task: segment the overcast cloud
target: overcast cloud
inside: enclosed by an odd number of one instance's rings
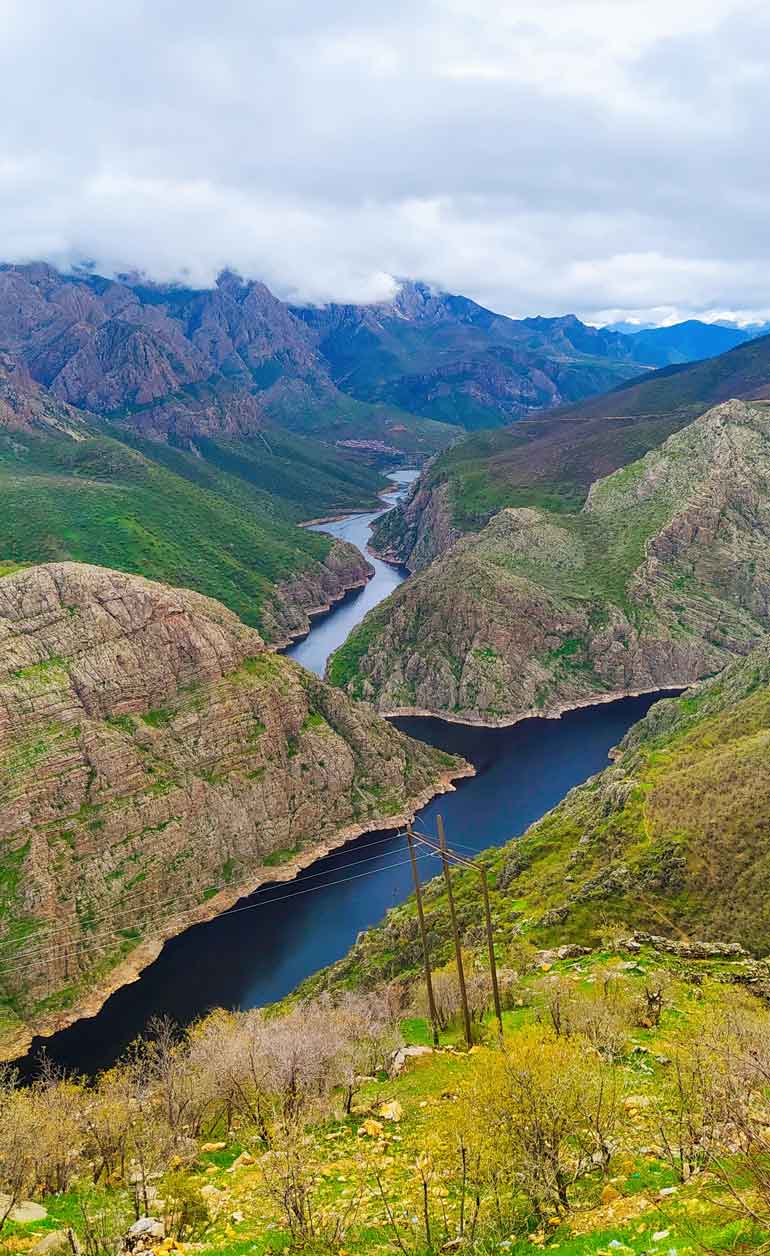
[[[770,318],[770,164],[768,160],[770,6],[739,0],[362,0],[59,0],[0,0],[0,256],[7,260],[47,259],[61,265],[87,260],[104,273],[140,268],[152,277],[208,285],[225,265],[266,281],[279,295],[297,300],[374,300],[394,290],[394,276],[418,277],[512,314],[575,312],[593,321],[628,316],[656,322],[694,313]]]

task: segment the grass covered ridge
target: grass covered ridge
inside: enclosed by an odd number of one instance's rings
[[[138,438],[96,434],[77,441],[41,435],[0,436],[0,491],[4,505],[0,518],[0,549],[5,571],[15,565],[70,559],[135,573],[176,586],[190,587],[221,601],[269,639],[274,633],[277,587],[323,563],[332,548],[331,538],[295,526],[302,518],[373,505],[382,481],[378,474],[304,439],[279,433],[267,447],[207,444],[204,457]]]

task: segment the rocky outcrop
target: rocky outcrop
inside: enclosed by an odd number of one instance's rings
[[[581,512],[571,515],[526,508],[502,510],[477,536],[466,537],[370,613],[330,662],[329,678],[388,713],[435,714],[465,722],[509,724],[531,715],[557,716],[564,710],[629,694],[685,685],[720,669],[733,656],[747,653],[770,627],[770,511],[766,488],[770,474],[770,412],[741,402],[728,402],[707,413],[638,461],[594,484]]]
[[[49,393],[35,383],[24,365],[7,354],[0,351],[0,436],[8,436],[13,433],[42,433],[73,440],[83,439],[89,432],[88,417],[73,407],[58,401]]]
[[[154,285],[132,275],[115,280],[85,273],[63,274],[46,264],[0,265],[0,348],[11,352],[57,400],[127,424],[150,437],[184,444],[200,437],[252,440],[272,422],[295,431],[320,433],[332,440],[346,437],[382,439],[391,432],[413,456],[427,456],[449,443],[452,429],[407,415],[394,416],[380,407],[364,406],[338,388],[307,324],[263,285],[224,271],[213,288],[197,290],[177,285]]]
[[[449,484],[433,484],[421,477],[406,501],[397,505],[373,525],[370,547],[377,555],[388,561],[400,563],[412,571],[422,570],[447,550],[461,537],[462,532],[453,524]]]
[[[97,1008],[106,996],[154,958],[166,938],[222,909],[264,880],[286,879],[328,849],[369,828],[393,824],[468,769],[458,761],[409,739],[286,659],[267,651],[260,636],[218,603],[204,596],[89,565],[58,563],[18,571],[0,579],[0,1051],[8,1056],[23,1049],[33,1033],[48,1033]]]
[[[293,579],[278,586],[275,601],[267,616],[266,627],[270,626],[270,641],[273,648],[280,648],[296,638],[306,635],[310,630],[312,617],[327,611],[349,591],[363,587],[374,574],[374,569],[357,547],[345,541],[335,539],[328,553],[322,561],[315,562]]]

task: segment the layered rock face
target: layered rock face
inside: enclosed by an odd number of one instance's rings
[[[265,879],[282,879],[347,837],[406,814],[465,770],[459,762],[409,739],[289,661],[267,651],[260,636],[218,603],[194,593],[87,565],[60,562],[15,572],[0,579],[0,1051],[7,1056],[24,1048],[33,1032],[51,1032],[99,1003],[155,956],[165,938],[214,913]]]
[[[417,480],[414,490],[405,502],[399,504],[374,525],[371,547],[380,556],[388,561],[401,563],[412,571],[421,570],[447,550],[462,536],[462,531],[453,523],[449,484],[444,483],[436,485]]]
[[[573,516],[532,509],[504,509],[477,535],[463,539],[369,615],[330,662],[331,680],[388,713],[418,711],[471,722],[507,724],[530,715],[556,715],[566,709],[624,694],[686,684],[720,669],[733,655],[746,653],[770,626],[770,411],[733,401],[713,409],[636,462],[593,485],[583,509]]]

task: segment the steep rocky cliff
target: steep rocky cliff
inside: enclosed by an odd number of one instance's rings
[[[33,1032],[49,1032],[90,1009],[156,956],[164,938],[221,909],[265,879],[282,879],[347,837],[406,814],[465,770],[458,761],[411,740],[288,660],[267,652],[261,638],[220,604],[200,595],[92,566],[60,562],[13,572],[0,578],[0,1053],[21,1051]]]
[[[558,715],[562,710],[624,694],[686,684],[720,669],[733,655],[746,653],[770,626],[770,410],[731,401],[712,410],[636,462],[593,485],[581,511],[571,514],[528,508],[502,510],[479,534],[462,539],[434,564],[411,579],[367,617],[330,661],[329,677],[357,697],[373,700],[383,712],[428,712],[463,721],[508,724],[529,715]]]
[[[136,275],[114,280],[83,272],[63,274],[46,264],[0,265],[0,347],[23,361],[34,379],[61,401],[125,422],[150,437],[187,443],[201,436],[251,442],[274,422],[295,432],[320,434],[328,441],[361,437],[382,440],[419,459],[445,446],[453,436],[451,427],[386,406],[359,401],[337,387],[307,325],[262,284],[224,272],[211,290],[149,284]]]

